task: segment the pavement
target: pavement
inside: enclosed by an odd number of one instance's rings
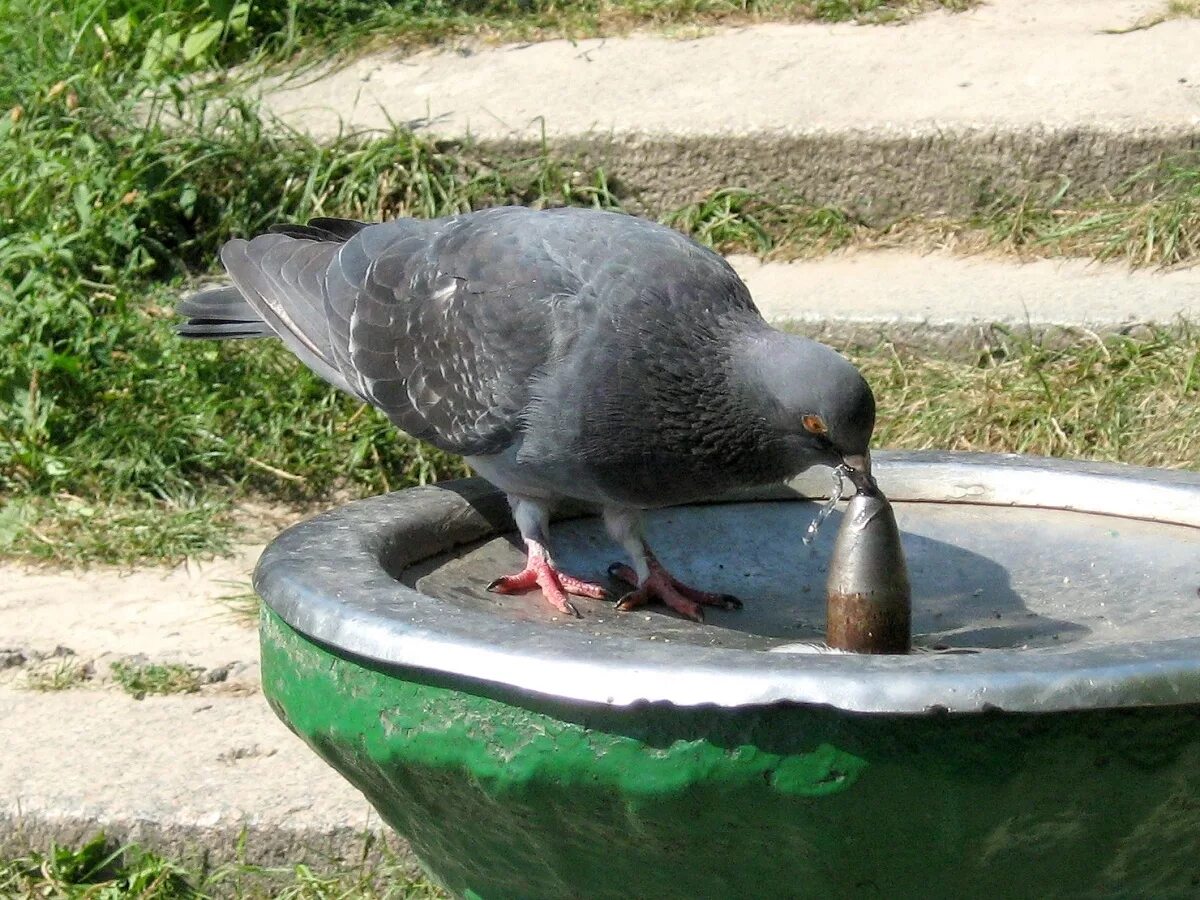
[[[766,317],[777,322],[858,324],[884,328],[926,326],[933,330],[952,330],[987,324],[1083,327],[1101,331],[1116,331],[1134,323],[1171,323],[1180,318],[1200,318],[1200,267],[1162,272],[1080,260],[1038,260],[1021,263],[989,257],[957,257],[942,253],[918,254],[900,251],[867,251],[837,254],[796,263],[761,263],[752,257],[736,256],[731,259]]]
[[[262,83],[265,106],[289,125],[319,137],[404,124],[434,137],[472,138],[510,153],[536,154],[542,145],[605,170],[640,211],[655,214],[676,208],[720,187],[741,187],[841,206],[874,223],[905,214],[967,215],[987,195],[1065,180],[1073,196],[1099,195],[1160,156],[1200,147],[1200,19],[1180,19],[1117,34],[1166,7],[1165,0],[1091,0],[1058,4],[1037,0],[992,0],[963,13],[932,12],[899,27],[844,24],[763,24],[680,37],[638,33],[631,37],[456,48],[401,57],[384,51],[335,70]]]
[[[546,142],[600,164],[637,191],[644,210],[670,209],[721,186],[747,187],[848,206],[868,218],[968,210],[986,189],[1013,189],[1065,174],[1080,194],[1102,192],[1139,165],[1200,143],[1200,20],[1181,20],[1112,35],[1161,9],[1158,2],[995,0],[963,14],[933,13],[901,26],[761,25],[680,38],[650,35],[367,57],[299,85],[263,82],[266,104],[286,122],[325,138],[341,129],[383,128],[386,116],[439,137],[472,138],[523,153]],[[80,839],[103,826],[111,836],[216,861],[242,851],[250,861],[270,863],[358,858],[364,835],[382,830],[364,799],[278,722],[260,693],[254,625],[237,618],[221,598],[245,590],[259,547],[250,545],[228,560],[169,568],[64,572],[0,565],[0,848]],[[838,323],[877,329],[960,329],[994,322],[1115,330],[1137,323],[1200,317],[1200,268],[1154,271],[1070,260],[1030,261],[894,251],[854,251],[792,264],[733,258],[767,317],[816,329]],[[191,665],[203,682],[195,693],[133,699],[110,676],[113,661]],[[92,674],[77,686],[53,693],[30,689],[39,674],[76,664]]]
[[[382,834],[382,824],[367,801],[278,721],[260,692],[256,619],[235,612],[227,598],[245,592],[262,545],[247,545],[229,559],[128,571],[107,567],[68,572],[0,563],[0,713],[4,749],[0,756],[0,851],[83,841],[100,829],[119,842],[132,841],[183,857],[215,864],[235,859],[268,866],[305,862],[326,867],[362,858],[365,834]],[[111,676],[111,664],[120,661],[138,664],[179,664],[195,669],[202,684],[196,692],[134,699]],[[91,674],[78,685],[58,691],[33,690],[36,677],[70,665]]]

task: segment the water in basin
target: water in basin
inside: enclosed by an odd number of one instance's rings
[[[912,582],[914,645],[926,649],[1025,649],[1038,651],[1193,636],[1200,607],[1200,529],[1064,510],[898,501],[895,506]],[[494,538],[467,549],[433,558],[400,574],[403,581],[445,601],[527,623],[533,628],[551,628],[717,647],[776,650],[823,637],[827,565],[842,513],[835,512],[810,547],[801,541],[820,504],[810,501],[773,501],[676,508],[654,512],[647,516],[647,537],[659,556],[679,578],[706,589],[736,594],[747,603],[743,611],[710,611],[705,626],[683,621],[661,607],[620,614],[601,601],[580,601],[581,620],[560,618],[535,594],[505,597],[486,592],[486,585],[499,573],[520,570],[524,558],[514,534]],[[597,518],[558,522],[552,531],[555,558],[569,573],[604,581],[607,565],[621,556]]]

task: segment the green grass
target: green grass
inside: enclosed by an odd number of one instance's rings
[[[452,39],[529,40],[562,37],[575,38],[618,35],[640,28],[665,29],[700,26],[735,25],[767,21],[795,22],[804,21],[883,23],[902,21],[927,10],[941,8],[957,12],[975,5],[978,0],[579,0],[567,4],[556,0],[484,0],[472,3],[458,3],[445,2],[372,4],[363,26],[380,40],[412,46],[442,43]]]
[[[882,23],[903,21],[933,8],[960,11],[977,4],[978,0],[574,0],[565,3],[558,0],[393,0],[379,3],[368,0],[310,0],[303,2],[253,2],[245,31],[228,35],[227,47],[214,46],[213,56],[227,59],[231,53],[246,53],[248,38],[259,37],[265,48],[276,55],[300,52],[315,46],[340,52],[375,45],[409,48],[436,45],[454,41],[515,41],[621,35],[636,29],[667,30],[771,21],[788,22],[808,21]],[[170,26],[177,34],[196,27],[193,16]]]
[[[126,562],[142,558],[172,560],[227,552],[243,530],[235,516],[236,510],[225,491],[209,490],[200,500],[185,496],[180,500],[133,496],[86,501],[67,495],[46,496],[30,493],[9,498],[0,510],[0,553],[19,553],[32,559],[80,563],[103,562]]]
[[[696,202],[666,216],[663,221],[724,253],[738,252],[751,253],[765,257],[785,256],[790,258],[823,254],[849,245],[861,230],[846,212],[830,206],[814,206],[799,199],[776,201],[751,191],[730,188],[717,191]]]
[[[298,135],[267,131],[251,109],[235,106],[202,124],[168,131],[160,121],[134,128],[136,87],[119,94],[120,76],[78,77],[70,91],[54,91],[56,68],[31,85],[34,74],[0,57],[0,73],[12,76],[0,89],[22,114],[0,119],[0,304],[0,491],[9,499],[0,522],[0,549],[55,560],[174,558],[225,546],[230,498],[247,489],[284,501],[324,496],[336,487],[377,492],[463,472],[460,462],[397,435],[384,418],[339,396],[297,366],[280,347],[185,344],[171,332],[171,307],[192,276],[212,269],[217,247],[227,236],[252,232],[275,220],[328,213],[370,218],[409,214],[432,216],[495,203],[610,203],[601,174],[574,177],[573,170],[549,159],[489,160],[462,148],[445,149],[402,132],[369,144],[350,136],[325,147]],[[42,22],[59,16],[47,5]]]
[[[883,4],[704,2],[558,4],[482,2],[471,4],[330,2],[307,5],[256,3],[243,18],[233,4],[101,0],[23,4],[0,2],[0,141],[0,552],[58,562],[166,560],[224,552],[237,535],[237,503],[250,495],[281,505],[375,493],[465,473],[461,461],[400,436],[383,417],[332,391],[274,343],[186,344],[173,335],[171,309],[178,295],[214,269],[217,248],[229,236],[252,233],[275,221],[327,214],[373,219],[401,215],[435,216],[500,203],[620,207],[627,197],[603,173],[545,153],[525,160],[494,156],[469,143],[433,142],[399,130],[370,142],[349,134],[327,146],[267,124],[254,109],[235,100],[167,126],[173,104],[206,104],[204,91],[182,92],[180,73],[294,50],[342,29],[351,39],[406,27],[423,40],[483,26],[543,28],[554,16],[642,16],[818,15],[831,18],[885,8]],[[1166,265],[1200,257],[1200,159],[1181,159],[1139,174],[1107,202],[1071,209],[1060,194],[981,198],[978,214],[967,222],[910,222],[872,230],[842,210],[730,188],[663,217],[719,249],[785,258],[845,247],[931,242],[1025,254],[1074,254]],[[909,417],[903,430],[887,424],[900,408],[886,379],[877,385],[885,416],[884,440],[934,446],[952,437],[933,414]],[[1037,420],[1095,388],[1066,378],[1071,366],[1057,360],[1054,396],[1029,399],[1028,417]],[[1196,350],[1194,337],[1152,341],[1139,351],[1137,367],[1160,372]],[[1149,463],[1159,459],[1134,440],[1115,446],[1048,442],[1053,451]],[[952,360],[916,355],[906,361],[909,387],[959,371]],[[1031,445],[1021,422],[995,426],[986,446],[1019,449]],[[1046,368],[1039,348],[1012,346],[1007,364]],[[1153,383],[1125,381],[1118,387],[1135,407],[1154,394]],[[1081,368],[1099,351],[1085,340],[1072,350]],[[192,33],[211,34],[214,15],[221,19],[220,35],[202,46]],[[139,105],[148,92],[168,99],[148,112]],[[1176,464],[1195,464],[1194,454],[1160,457]],[[412,24],[423,16],[442,30],[424,31]],[[162,55],[171,35],[178,36],[179,53]],[[885,373],[867,352],[863,364]]]
[[[433,900],[447,896],[385,850],[368,863],[369,841],[364,847],[364,858],[360,863],[322,870],[304,865],[275,869],[232,863],[212,869],[201,869],[133,846],[117,847],[100,834],[80,846],[52,845],[47,849],[0,861],[0,896],[17,900],[203,900],[220,897],[236,900]]]
[[[127,661],[115,661],[110,667],[113,680],[128,694],[136,699],[142,699],[148,695],[166,695],[197,692],[201,685],[200,677],[201,669],[180,664],[137,664]]]
[[[50,41],[64,40],[53,52],[80,60],[88,66],[87,74],[154,79],[212,67],[309,55],[315,48],[323,55],[364,50],[372,44],[406,48],[435,45],[454,40],[524,40],[615,35],[639,28],[661,29],[768,21],[895,22],[930,9],[964,10],[979,0],[572,0],[470,0],[228,0],[69,0],[60,4],[6,0],[0,6],[9,24],[3,27],[28,51],[31,46],[54,47]],[[66,98],[74,91],[78,70],[62,69],[56,81]]]
[[[278,32],[287,36],[278,49],[291,51],[319,45],[341,51],[378,45],[413,48],[466,40],[490,42],[615,36],[639,29],[694,32],[697,27],[750,24],[759,22],[850,21],[868,24],[901,23],[920,13],[935,9],[961,11],[977,4],[980,0],[572,0],[475,0],[466,4],[449,0],[408,0],[404,2],[376,3],[365,0],[323,0],[293,6],[290,28]]]

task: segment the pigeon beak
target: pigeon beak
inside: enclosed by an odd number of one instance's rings
[[[843,455],[842,460],[847,470],[846,475],[856,487],[859,494],[874,495],[879,492],[878,486],[871,473],[871,464],[870,453],[867,451],[862,454]]]

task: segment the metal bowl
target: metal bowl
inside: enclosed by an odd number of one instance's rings
[[[912,579],[916,653],[901,658],[822,653],[825,566],[838,522],[834,514],[811,551],[799,541],[829,483],[827,473],[812,472],[784,487],[649,514],[648,537],[661,559],[692,584],[741,595],[745,610],[713,613],[703,627],[653,608],[622,615],[603,602],[581,602],[582,620],[560,618],[537,596],[500,597],[484,590],[490,579],[523,563],[502,495],[477,479],[417,489],[348,505],[286,531],[263,553],[255,582],[267,605],[263,624],[264,688],[280,716],[363,791],[452,892],[490,897],[719,896],[957,896],[1005,884],[1041,896],[1187,892],[1200,882],[1200,636],[1200,474],[1010,456],[880,452],[875,471],[897,514]],[[570,509],[552,531],[556,560],[571,573],[597,579],[619,555],[597,520]]]

